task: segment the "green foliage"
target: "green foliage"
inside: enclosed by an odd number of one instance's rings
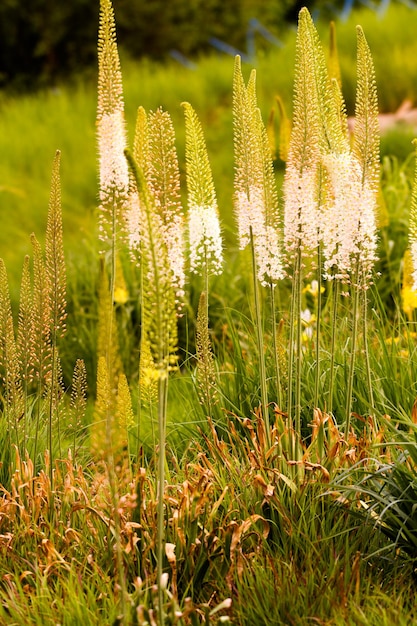
[[[384,424],[390,438],[385,451],[388,462],[384,463],[381,458],[375,458],[373,471],[359,466],[338,478],[338,484],[346,495],[359,494],[359,498],[351,507],[352,515],[363,520],[371,526],[377,529],[392,541],[382,549],[392,558],[394,554],[401,554],[410,560],[414,568],[417,556],[417,522],[415,508],[417,492],[416,464],[417,460],[416,434],[417,434],[415,421],[416,411],[414,403],[412,414],[413,421],[405,416],[397,420],[395,428],[388,419]],[[355,470],[355,482],[351,485],[351,474]]]
[[[398,296],[412,175],[409,165],[385,158],[382,169],[383,202],[379,206],[381,265],[389,274],[381,293],[375,276],[370,317],[357,315],[357,307],[326,282],[322,293],[314,265],[297,266],[297,334],[295,351],[294,316],[288,311],[292,281],[279,277],[272,292],[257,283],[255,262],[267,248],[267,236],[252,256],[228,246],[225,275],[214,276],[198,302],[199,286],[176,281],[172,263],[183,257],[182,239],[170,227],[183,225],[179,185],[185,177],[177,158],[172,118],[157,105],[149,115],[141,105],[137,112],[133,154],[125,150],[121,80],[111,2],[101,0],[99,121],[117,114],[116,135],[99,146],[109,183],[110,243],[98,264],[97,246],[91,243],[82,261],[70,261],[67,289],[62,237],[60,156],[54,161],[45,246],[32,234],[32,261],[25,256],[17,321],[3,260],[0,264],[1,487],[0,516],[0,621],[7,623],[94,623],[198,625],[278,623],[403,624],[416,610],[413,570],[416,553],[415,499],[417,366],[413,311],[404,320]],[[319,38],[307,10],[302,10],[297,48],[297,88],[291,158],[300,169],[309,164],[310,141],[315,140],[318,168],[324,153],[346,150],[343,103],[338,89],[330,88]],[[195,109],[186,104],[186,143],[183,132],[179,143],[188,163],[190,203],[215,204],[210,158],[219,126],[232,144],[230,66],[215,77],[215,64],[207,60],[208,75],[222,84],[214,99],[209,87],[179,77],[170,95],[166,95],[165,69],[157,76],[155,94],[147,95],[143,81],[141,102],[149,106],[163,89],[166,98],[196,101],[208,128],[207,150]],[[268,227],[277,227],[280,214],[268,138],[258,106],[254,71],[246,83],[239,61],[235,63],[234,92],[237,157],[236,189],[258,208],[254,185],[261,189]],[[358,30],[359,52],[358,125],[353,147],[366,181],[377,188],[376,106],[372,63],[362,31]],[[135,244],[130,264],[124,234],[115,227],[118,215]],[[231,182],[224,190],[224,222],[231,227]],[[253,244],[259,224],[252,213],[247,229]],[[217,167],[232,178],[232,163],[227,155]],[[293,383],[297,385],[293,418],[290,397]],[[58,341],[68,390],[63,389]],[[184,127],[179,101],[174,117]],[[122,170],[123,195],[115,183]],[[195,323],[197,368],[192,348]],[[62,336],[67,309],[69,332]],[[316,179],[320,199],[323,179]],[[178,321],[178,304],[186,291]],[[356,303],[366,300],[358,291]],[[80,251],[72,244],[73,259]]]

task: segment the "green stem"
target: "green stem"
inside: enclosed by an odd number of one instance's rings
[[[157,515],[157,573],[159,625],[163,626],[165,622],[164,609],[164,590],[161,583],[163,572],[164,549],[165,545],[164,539],[165,535],[164,510],[165,472],[166,426],[167,400],[168,378],[168,372],[161,371],[158,383],[158,411],[159,433],[158,483],[157,490],[158,494]]]
[[[294,460],[299,461],[299,448],[297,438],[301,443],[301,374],[302,352],[302,334],[301,311],[302,274],[302,270],[301,247],[299,246],[297,251],[296,270],[296,278],[295,282],[296,290],[296,298],[295,302],[296,306],[295,314],[296,326],[296,331],[295,362],[296,367],[295,394],[295,438],[294,442],[295,450]]]
[[[266,372],[265,358],[263,340],[263,332],[259,291],[257,276],[257,268],[253,234],[252,228],[250,228],[250,236],[252,256],[252,265],[253,281],[255,308],[255,326],[259,359],[261,398],[261,409],[265,425],[266,437],[266,442],[269,448],[271,443],[270,438],[270,428],[268,404],[268,398]]]
[[[271,302],[272,320],[272,333],[273,345],[274,359],[276,378],[276,393],[278,406],[281,411],[283,407],[282,398],[282,389],[281,382],[280,367],[278,355],[278,346],[276,326],[276,316],[275,293],[275,286],[271,284],[270,287]]]
[[[288,422],[290,431],[292,438],[292,455],[294,460],[298,460],[299,455],[297,437],[301,436],[300,402],[301,390],[301,374],[300,370],[301,346],[301,248],[299,244],[296,254],[294,265],[290,309],[290,328],[288,362],[288,385],[287,404]],[[294,366],[295,368],[295,384],[294,381]]]
[[[112,443],[113,411],[108,404],[106,415],[106,448],[108,452],[108,470],[114,515],[115,528],[116,556],[117,569],[120,587],[121,607],[121,625],[125,624],[127,615],[126,604],[126,599],[127,593],[121,542],[120,524],[120,520],[118,512],[118,496],[117,481],[115,469],[114,452]],[[106,351],[106,360],[108,377],[113,370],[112,355],[112,344],[114,317],[114,298],[116,271],[117,245],[117,213],[118,205],[115,197],[112,204],[112,235],[111,248],[110,271],[110,315],[107,346]]]
[[[207,247],[205,246],[204,258],[205,258],[203,274],[204,278],[205,302],[205,318],[207,322],[207,335],[209,336],[209,276],[208,266]],[[210,389],[210,381],[206,379],[205,384],[207,403],[208,413],[211,418],[213,418],[213,411],[212,392]]]
[[[49,471],[49,475],[50,481],[51,491],[53,491],[53,429],[52,429],[54,405],[55,405],[56,379],[56,338],[55,333],[53,333],[52,342],[52,354],[51,358],[52,364],[50,396],[49,401],[49,413],[48,436],[48,441],[50,458]]]
[[[368,337],[368,330],[367,291],[368,290],[364,289],[363,294],[363,298],[364,302],[363,307],[363,325],[364,345],[364,349],[366,366],[367,384],[369,392],[370,413],[375,420],[375,410],[373,390],[372,375],[370,364],[370,359]]]
[[[353,302],[352,321],[352,336],[350,360],[346,404],[346,413],[345,436],[346,442],[348,439],[350,428],[350,422],[352,406],[353,388],[357,339],[358,321],[359,293],[360,288],[358,283],[359,277],[359,259],[356,260],[356,271],[355,279],[352,285]]]
[[[333,395],[334,391],[335,369],[335,359],[336,341],[337,319],[338,302],[340,286],[339,282],[336,278],[333,282],[332,296],[333,294],[332,303],[332,322],[331,335],[330,358],[330,375],[329,384],[328,407],[329,414],[332,414],[333,408]]]
[[[142,350],[140,350],[139,359],[140,359],[139,364],[138,389],[137,421],[137,438],[136,461],[137,471],[139,470],[140,464],[140,432],[142,412],[142,404],[141,381],[141,370]],[[144,333],[143,325],[142,321],[143,311],[143,276],[142,263],[140,263],[139,276],[140,291],[139,294],[139,302],[141,321],[141,334]],[[140,346],[142,346],[143,339],[141,335]]]
[[[321,326],[321,318],[322,296],[321,292],[322,282],[322,261],[321,246],[319,243],[317,251],[317,260],[318,264],[317,279],[318,284],[316,326],[316,344],[315,348],[316,356],[315,379],[314,394],[314,402],[313,409],[318,408],[320,375],[320,348]]]

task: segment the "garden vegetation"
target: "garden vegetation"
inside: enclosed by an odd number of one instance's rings
[[[76,252],[85,259],[65,260],[61,189],[66,150],[54,152],[45,238],[30,235],[31,255],[25,255],[18,297],[11,289],[5,262],[0,260],[1,487],[0,512],[0,624],[133,624],[144,625],[246,624],[410,624],[415,618],[417,441],[415,311],[417,304],[417,175],[412,189],[406,164],[380,156],[377,84],[372,56],[362,27],[356,27],[357,73],[353,135],[349,129],[336,47],[332,45],[329,64],[307,8],[300,11],[295,47],[294,94],[291,117],[280,100],[281,122],[279,138],[260,112],[255,69],[246,78],[239,56],[235,60],[231,88],[234,143],[233,215],[224,223],[205,135],[205,130],[191,98],[183,102],[184,156],[178,157],[173,119],[164,108],[139,105],[130,143],[126,126],[122,73],[111,0],[101,0],[98,48],[99,69],[96,126],[99,179],[96,246]],[[409,201],[409,221],[398,215],[398,204]],[[277,172],[278,152],[286,170]]]

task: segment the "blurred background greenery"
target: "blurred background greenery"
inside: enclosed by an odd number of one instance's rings
[[[114,0],[120,47],[136,59],[145,56],[154,59],[164,59],[174,50],[188,57],[193,58],[211,49],[210,39],[216,38],[241,50],[245,49],[250,21],[257,20],[273,35],[279,37],[288,26],[296,23],[298,11],[304,4],[312,11],[328,17],[341,11],[348,0],[308,0],[304,2],[297,0],[195,0]],[[72,0],[68,2],[57,2],[53,0],[32,0],[28,3],[17,0],[2,0],[0,4],[0,85],[19,90],[52,84],[69,76],[95,67],[99,0]],[[265,46],[265,39],[258,36],[257,46]]]

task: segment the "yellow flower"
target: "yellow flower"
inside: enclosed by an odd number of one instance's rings
[[[407,285],[403,285],[401,292],[402,302],[402,307],[404,312],[407,316],[410,322],[412,318],[413,312],[417,307],[417,293],[411,286]]]
[[[305,288],[303,289],[303,293],[307,293],[311,294],[314,298],[317,298],[318,294],[318,281],[314,279],[311,283],[307,284]],[[324,286],[321,286],[320,291],[320,293],[324,293],[325,289]]]
[[[128,300],[128,293],[126,288],[122,287],[116,287],[114,293],[114,302],[117,304],[125,304]]]
[[[403,310],[410,321],[412,320],[413,312],[417,307],[417,293],[414,287],[412,272],[413,270],[412,260],[410,250],[407,250],[403,259],[403,277],[401,293],[402,305]]]

